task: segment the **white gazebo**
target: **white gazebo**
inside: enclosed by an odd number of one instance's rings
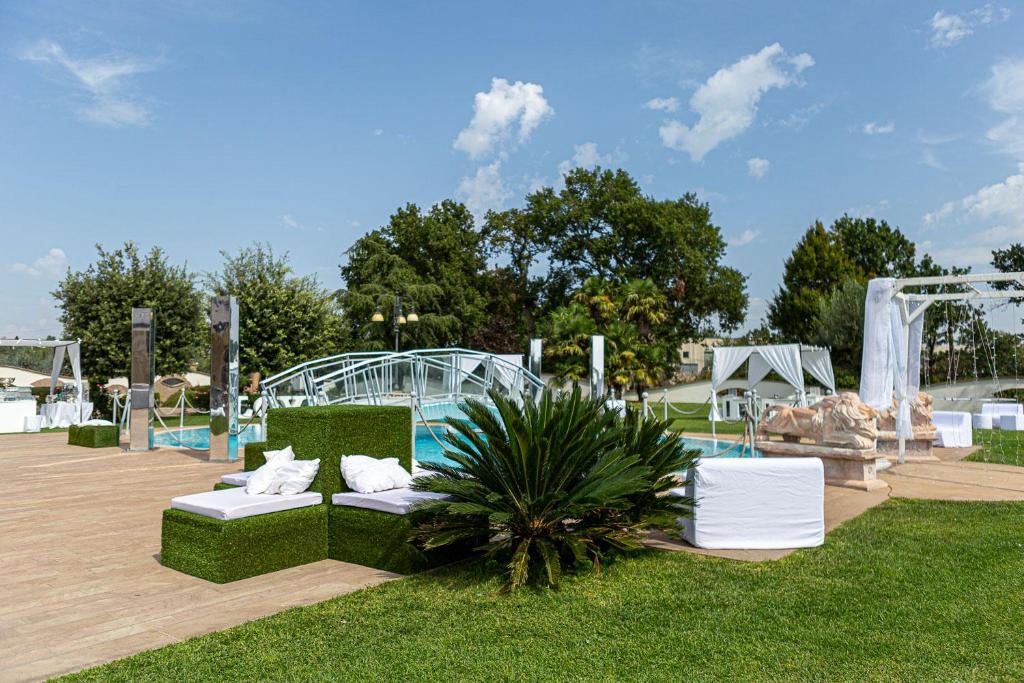
[[[83,388],[81,369],[81,340],[60,340],[16,339],[0,338],[0,347],[23,347],[52,349],[53,353],[50,387],[50,395],[54,393],[66,353],[71,365],[76,390],[74,411],[77,418],[71,421],[76,424],[84,419]],[[11,401],[11,406],[7,406],[9,413],[17,408],[19,414],[12,419],[22,418],[20,413],[26,410],[25,406],[12,406],[16,403],[24,403],[21,401]],[[0,431],[22,431],[25,427],[21,425],[18,429],[14,430],[9,429]],[[31,415],[35,415],[35,406],[33,398]],[[0,410],[4,409],[4,404],[9,402],[0,403]],[[4,422],[13,422],[6,418]]]
[[[718,408],[717,393],[734,372],[747,363],[746,390],[751,391],[773,370],[795,390],[798,405],[806,406],[804,371],[820,382],[824,388],[835,394],[836,387],[829,350],[825,348],[795,344],[781,345],[729,346],[715,347],[712,352],[711,407],[709,418],[713,423],[722,419]]]

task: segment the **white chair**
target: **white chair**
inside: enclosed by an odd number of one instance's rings
[[[993,429],[993,416],[989,414],[979,413],[972,414],[972,425],[974,429],[984,429],[989,430]]]
[[[719,549],[782,549],[820,546],[824,541],[824,468],[820,459],[811,457],[773,458],[703,458],[690,473],[690,478],[686,486],[672,491],[673,495],[686,495],[698,500],[692,518],[683,520],[683,538],[696,547]]]
[[[32,415],[24,417],[24,432],[29,433],[33,433],[40,432],[42,425],[42,416],[36,415]]]

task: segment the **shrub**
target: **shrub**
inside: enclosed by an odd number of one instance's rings
[[[98,425],[86,425],[82,426],[72,425],[68,431],[68,444],[91,448],[114,447],[119,445],[119,428],[115,425],[102,426]]]
[[[647,429],[630,432],[614,413],[605,411],[601,400],[583,399],[578,389],[557,398],[546,390],[537,404],[530,400],[516,402],[493,392],[489,394],[497,414],[479,401],[469,401],[460,406],[471,421],[448,419],[455,431],[446,436],[449,446],[446,456],[458,466],[423,464],[437,475],[416,479],[414,488],[448,495],[450,499],[423,503],[418,511],[425,515],[412,536],[428,549],[465,541],[480,534],[479,519],[487,518],[489,540],[480,550],[507,562],[507,589],[517,588],[532,578],[555,587],[564,568],[598,565],[609,550],[630,551],[639,549],[641,529],[648,523],[648,514],[661,513],[662,505],[647,500],[665,485],[654,469],[666,469],[679,450],[649,448]]]

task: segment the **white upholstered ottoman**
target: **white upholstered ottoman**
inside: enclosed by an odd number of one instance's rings
[[[683,536],[686,541],[697,547],[713,549],[779,549],[820,546],[824,541],[824,469],[820,459],[810,457],[774,458],[728,458],[702,459],[692,471],[689,484],[672,492],[696,498],[697,504],[692,519],[683,520]]]

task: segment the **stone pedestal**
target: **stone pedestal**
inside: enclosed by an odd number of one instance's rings
[[[936,431],[934,427],[926,430],[914,427],[914,439],[907,439],[905,443],[905,458],[907,462],[937,462],[940,460],[932,453],[933,443],[936,437]],[[899,443],[895,431],[879,431],[877,441],[877,449],[879,456],[894,460],[898,458]]]
[[[867,491],[877,490],[889,486],[883,481],[876,477],[876,461],[880,454],[874,449],[854,449],[788,441],[757,440],[754,445],[766,457],[819,457],[823,463],[825,484]]]

